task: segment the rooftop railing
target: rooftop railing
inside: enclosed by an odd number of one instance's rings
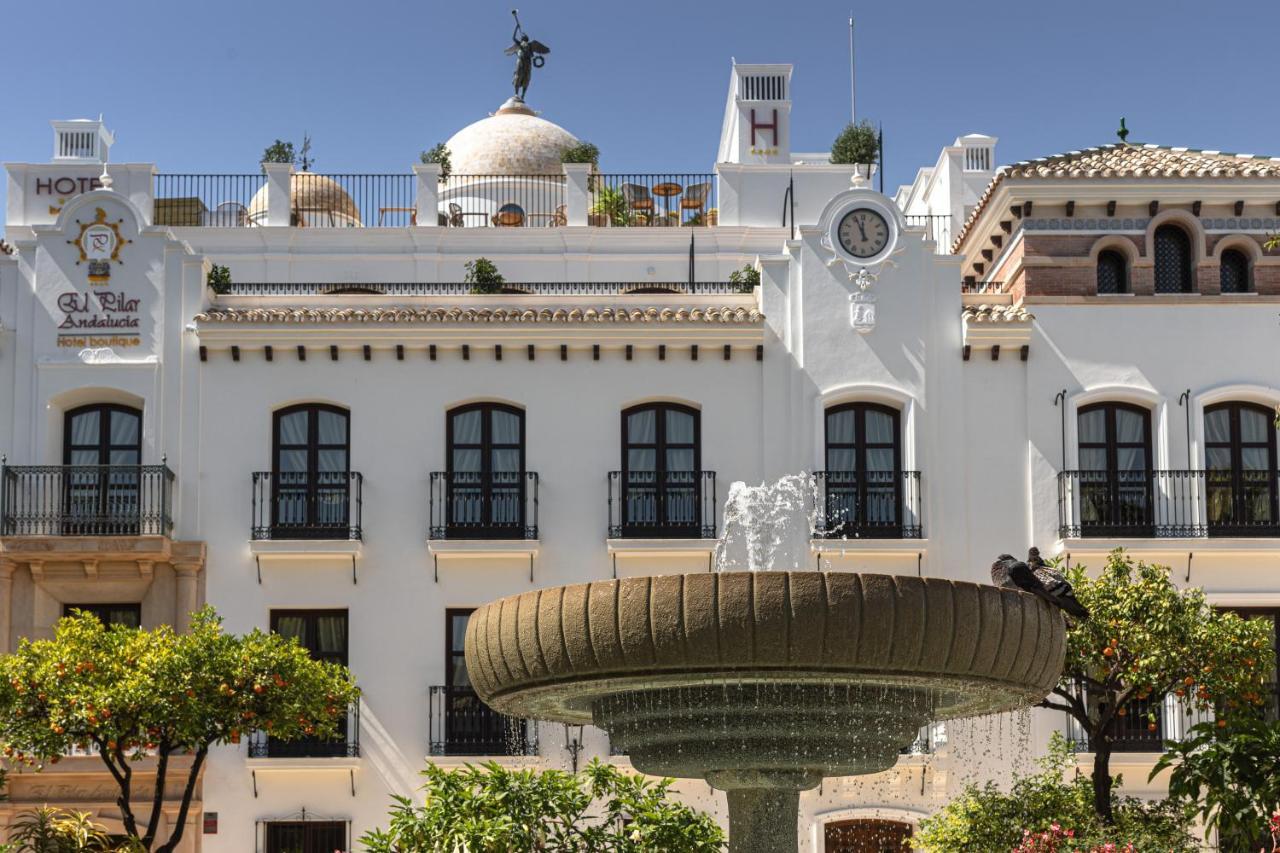
[[[266,175],[259,174],[156,174],[154,184],[154,201],[153,224],[160,226],[199,227],[246,227],[256,224],[250,217],[250,210],[260,205],[265,213],[265,197]]]
[[[460,297],[474,294],[474,285],[461,282],[235,282],[218,287],[219,295],[246,296],[430,296]],[[748,293],[752,290],[734,282],[720,281],[692,282],[632,281],[619,282],[507,282],[500,295],[595,296],[613,296],[671,294],[694,295],[726,295],[738,293]]]
[[[70,465],[0,466],[0,534],[10,536],[109,536],[168,535],[173,525],[171,510],[174,473],[164,465]]]
[[[599,173],[591,176],[588,183],[588,224],[609,227],[644,227],[714,225],[718,215],[717,185],[716,176],[710,173],[647,173],[619,174]]]
[[[566,176],[562,174],[497,175],[493,174],[454,174],[439,184],[440,211],[437,224],[449,227],[553,227],[568,225],[565,195]]]
[[[908,214],[904,216],[905,223],[908,228],[919,228],[924,230],[926,239],[936,242],[940,252],[949,252],[951,239],[951,219],[950,215],[916,214]]]

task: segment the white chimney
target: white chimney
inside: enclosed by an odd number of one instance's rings
[[[790,163],[791,155],[789,125],[791,106],[790,84],[793,67],[789,64],[738,64],[733,65],[728,101],[726,105],[718,162],[729,163]]]
[[[86,119],[51,121],[51,125],[54,131],[54,147],[53,162],[64,164],[102,164],[107,162],[110,147],[114,141],[114,137],[105,127],[101,117],[96,120]]]

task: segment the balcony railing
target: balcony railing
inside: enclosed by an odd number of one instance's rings
[[[166,465],[51,465],[47,466],[0,466],[0,533],[9,536],[110,536],[167,535],[173,526],[171,508],[174,474]]]
[[[962,293],[969,294],[998,294],[1004,292],[1005,282],[992,280],[986,281],[978,281],[971,277],[966,277],[962,282]]]
[[[429,491],[430,539],[519,539],[536,540],[538,536],[538,474],[534,472],[431,472]]]
[[[946,253],[950,251],[951,235],[951,217],[945,214],[937,215],[923,214],[925,215],[904,215],[905,224],[909,228],[919,228],[924,230],[926,239],[936,242],[939,253]]]
[[[565,174],[511,175],[481,174],[453,174],[439,186],[440,210],[438,225],[452,227],[553,227],[568,225],[565,196]]]
[[[286,741],[269,736],[265,731],[255,731],[250,735],[248,743],[248,758],[336,758],[360,756],[360,719],[359,702],[350,705],[346,718],[339,722],[339,735],[331,739],[308,737]]]
[[[235,282],[219,287],[219,295],[246,296],[437,296],[460,297],[474,294],[475,285],[459,282]],[[644,296],[658,294],[700,295],[725,295],[751,292],[740,284],[724,281],[698,282],[666,282],[643,281],[639,282],[507,282],[501,295],[572,296]]]
[[[290,178],[290,225],[297,227],[390,227],[416,224],[417,187],[413,174],[330,174],[295,172]],[[155,176],[153,224],[173,226],[236,227],[267,225],[268,206],[265,174],[160,174]]]
[[[815,473],[817,510],[815,525],[815,537],[831,539],[917,539],[923,536],[920,472],[916,471],[820,471]]]
[[[429,710],[430,754],[436,756],[512,756],[537,755],[538,750],[536,721],[514,718],[498,713],[482,702],[470,687],[431,686],[429,698]]]
[[[664,173],[660,174],[595,174],[590,177],[588,189],[588,224],[596,226],[672,226],[715,225],[718,217],[717,184],[716,175],[708,173]]]
[[[1187,470],[1119,471],[1090,471],[1070,470],[1058,475],[1060,536],[1066,538],[1235,536],[1240,537],[1280,537],[1280,509],[1278,505],[1280,473],[1273,471]]]
[[[712,471],[671,471],[660,474],[650,471],[611,471],[607,479],[607,494],[610,538],[716,539],[716,473]]]
[[[252,476],[252,539],[257,540],[362,540],[362,475],[357,472],[339,471],[335,472],[255,472]]]

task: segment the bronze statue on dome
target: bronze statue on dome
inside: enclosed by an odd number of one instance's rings
[[[532,40],[523,30],[518,18],[518,10],[513,9],[512,14],[515,21],[515,29],[513,33],[513,44],[504,51],[505,55],[513,55],[517,57],[516,67],[513,77],[513,84],[516,100],[523,102],[530,82],[532,68],[543,66],[545,62],[544,55],[550,52],[549,47],[536,40]]]

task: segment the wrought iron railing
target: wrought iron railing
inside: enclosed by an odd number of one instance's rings
[[[668,471],[663,473],[632,471],[610,471],[607,478],[608,534],[609,538],[646,538],[715,539],[717,511],[716,471]]]
[[[450,227],[553,227],[568,225],[565,191],[565,174],[453,174],[439,185],[440,211],[437,224]]]
[[[1167,696],[1127,703],[1124,716],[1113,716],[1106,735],[1112,751],[1122,753],[1163,753],[1166,743],[1180,741],[1187,737],[1192,727],[1200,723],[1214,721],[1214,713],[1210,710],[1194,708],[1183,697]],[[1091,741],[1089,734],[1072,715],[1065,714],[1063,734],[1076,752],[1093,752],[1095,745]],[[1085,702],[1086,690],[1077,684],[1072,689],[1078,699]]]
[[[163,465],[76,465],[0,466],[0,533],[11,536],[85,536],[168,535],[173,525],[171,510],[174,473]]]
[[[432,472],[430,476],[429,497],[429,538],[434,539],[521,539],[536,540],[538,536],[538,473],[525,472]]]
[[[1280,537],[1280,472],[1261,470],[1209,470],[1095,471],[1071,470],[1058,474],[1059,533],[1063,538],[1236,536],[1241,537]]]
[[[266,177],[263,173],[251,174],[156,174],[154,181],[154,193],[153,224],[161,226],[230,227],[246,227],[266,222],[261,216],[257,222],[250,215],[251,209],[260,206],[265,216]]]
[[[339,721],[339,734],[333,738],[323,738],[307,736],[292,740],[283,740],[270,736],[267,732],[258,730],[251,733],[248,740],[248,757],[253,758],[335,758],[360,756],[360,715],[359,702],[349,705],[346,717]]]
[[[663,226],[716,225],[718,217],[717,184],[716,175],[708,173],[650,173],[646,174],[593,174],[589,180],[588,224],[598,226]]]
[[[944,214],[909,214],[904,216],[905,223],[908,228],[916,228],[923,229],[925,233],[925,239],[936,242],[938,253],[949,253],[951,240],[951,216]]]
[[[219,287],[219,295],[250,296],[370,296],[443,296],[460,297],[474,294],[476,285],[460,282],[233,282]],[[507,282],[501,295],[602,296],[671,294],[692,295],[725,295],[748,292],[741,284],[725,281],[696,282],[680,281],[616,281],[612,282]]]
[[[362,540],[362,474],[348,471],[320,472],[254,472],[252,476],[252,539],[259,540],[323,539],[328,540]]]
[[[429,693],[429,720],[430,754],[436,756],[478,756],[482,755],[505,756],[538,755],[537,722],[511,717],[496,712],[482,702],[471,687],[431,686]]]
[[[832,539],[917,539],[923,537],[922,504],[919,471],[819,471],[814,473],[816,485],[816,502],[815,537]]]

